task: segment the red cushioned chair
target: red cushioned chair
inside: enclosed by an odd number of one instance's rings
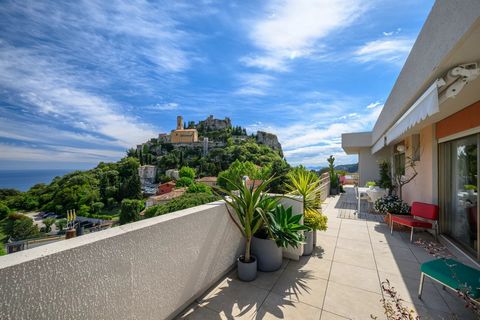
[[[425,228],[432,229],[434,225],[435,237],[437,239],[438,231],[438,217],[439,207],[436,205],[418,202],[413,202],[411,208],[411,215],[391,215],[391,234],[393,234],[393,224],[394,222],[411,228],[410,242],[414,241],[413,240],[413,236],[414,228]],[[417,218],[429,219],[434,222],[425,221]]]

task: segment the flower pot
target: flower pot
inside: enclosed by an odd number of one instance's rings
[[[256,278],[257,270],[257,259],[253,256],[251,256],[251,260],[248,263],[244,262],[244,256],[240,256],[237,260],[237,270],[238,278],[242,281],[252,281]]]
[[[305,233],[305,241],[303,253],[303,256],[307,256],[312,254],[314,246],[313,244],[314,238],[314,231],[308,231],[306,232]]]
[[[266,272],[276,271],[281,268],[282,262],[282,249],[277,246],[274,240],[268,239],[264,239],[253,237],[252,239],[251,248],[252,252],[257,258],[258,270]]]

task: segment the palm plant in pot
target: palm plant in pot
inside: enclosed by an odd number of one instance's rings
[[[214,188],[220,192],[227,205],[227,209],[233,221],[245,238],[245,253],[237,259],[237,269],[239,279],[245,281],[251,281],[256,278],[257,266],[257,258],[251,254],[251,244],[253,235],[263,226],[268,223],[267,210],[272,207],[265,205],[271,202],[266,191],[267,187],[273,179],[272,177],[256,186],[252,185],[249,187],[244,183],[240,183],[227,179],[227,181],[236,191],[231,191],[220,188]],[[232,214],[230,208],[234,211],[236,218]]]
[[[303,242],[304,238],[301,232],[309,229],[301,223],[302,218],[301,214],[293,215],[292,207],[286,208],[280,204],[279,205],[276,199],[267,204],[268,211],[266,210],[267,221],[259,231],[255,235],[252,240],[252,250],[258,259],[258,270],[269,272],[278,270],[281,266],[283,257],[282,248],[292,247],[296,247]],[[272,211],[272,204],[275,204],[275,206]]]
[[[320,228],[320,230],[326,230],[326,221],[327,217],[321,216],[321,214],[318,210],[321,206],[321,200],[320,179],[316,174],[301,167],[293,170],[287,175],[289,180],[285,188],[289,191],[289,194],[302,196],[303,200],[303,208],[305,217],[309,216],[319,218],[315,216],[320,214],[320,218],[324,221],[324,225],[320,227],[309,223],[313,221],[312,219],[307,219],[303,222],[310,230],[306,232],[304,250],[304,255],[310,255],[313,251],[315,240],[316,228]]]

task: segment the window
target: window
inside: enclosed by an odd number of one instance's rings
[[[398,153],[394,154],[394,171],[395,175],[405,175],[405,153]]]

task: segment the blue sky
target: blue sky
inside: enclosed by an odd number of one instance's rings
[[[0,1],[0,169],[34,168],[89,168],[101,161],[116,161],[124,155],[126,149],[174,128],[176,115],[183,115],[186,120],[201,120],[212,114],[219,119],[227,116],[250,131],[265,130],[278,134],[288,160],[292,165],[323,166],[330,154],[335,155],[339,163],[355,163],[357,156],[346,156],[340,146],[341,132],[366,131],[371,129],[432,6],[434,1],[327,0],[321,1],[307,0],[269,1],[74,1]]]

